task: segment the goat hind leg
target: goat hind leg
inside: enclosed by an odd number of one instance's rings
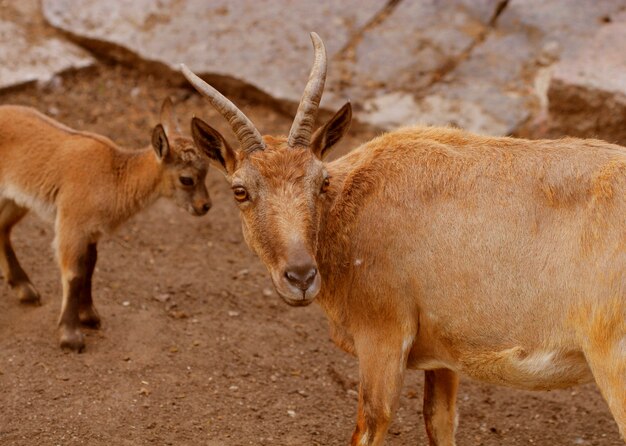
[[[455,446],[456,413],[456,397],[459,379],[458,374],[448,369],[425,370],[424,403],[423,411],[429,442],[431,446]]]
[[[618,295],[611,299],[606,299],[601,302],[595,302],[593,306],[581,306],[577,312],[572,312],[573,316],[572,322],[577,331],[584,354],[595,381],[608,405],[623,438],[626,442],[626,296]]]
[[[617,424],[622,437],[626,442],[626,327],[624,327],[621,339],[613,340],[608,347],[585,352],[587,359],[596,383],[608,406]]]
[[[81,295],[85,287],[87,269],[86,262],[88,247],[88,243],[69,234],[65,238],[57,233],[58,241],[58,258],[61,270],[63,290],[63,298],[61,312],[58,323],[60,334],[60,347],[66,348],[80,352],[84,349],[84,336],[80,329],[79,311]]]
[[[97,243],[90,243],[87,247],[87,252],[85,258],[85,278],[80,296],[79,303],[78,316],[81,324],[94,328],[98,328],[100,326],[101,320],[99,315],[93,304],[92,293],[92,278],[97,260]]]
[[[9,199],[0,199],[0,266],[3,272],[5,279],[11,288],[15,290],[21,303],[34,304],[40,304],[40,295],[21,266],[13,249],[10,237],[12,227],[20,221],[26,214],[28,210],[18,205],[13,201]]]

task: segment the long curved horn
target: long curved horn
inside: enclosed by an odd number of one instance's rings
[[[196,90],[201,93],[222,116],[227,120],[241,145],[243,151],[247,153],[251,153],[257,150],[263,150],[265,146],[260,133],[249,119],[245,115],[241,110],[236,107],[233,103],[214,88],[196,75],[184,64],[181,64],[181,70],[183,74]]]
[[[307,85],[303,93],[297,112],[290,130],[288,142],[289,147],[308,147],[309,145],[325,83],[327,67],[327,58],[325,48],[320,36],[313,32],[310,34],[315,50],[315,57]]]

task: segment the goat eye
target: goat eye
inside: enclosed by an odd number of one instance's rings
[[[233,190],[234,195],[235,199],[239,202],[243,202],[247,200],[248,198],[248,194],[245,188],[241,187],[235,187]]]
[[[326,193],[330,185],[330,180],[329,178],[325,178],[323,181],[321,189],[321,193]]]
[[[182,176],[179,178],[180,183],[185,186],[193,186],[194,184],[194,179],[190,177]]]

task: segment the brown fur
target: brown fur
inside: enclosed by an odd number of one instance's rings
[[[99,135],[73,130],[29,108],[17,106],[0,106],[0,246],[0,263],[6,280],[17,291],[21,301],[39,303],[38,293],[19,264],[10,243],[10,229],[30,210],[55,223],[55,248],[62,274],[63,290],[63,304],[59,320],[61,346],[79,350],[85,346],[79,324],[98,326],[100,319],[92,303],[91,280],[97,257],[96,244],[101,235],[112,231],[134,214],[162,196],[172,198],[195,215],[203,215],[211,204],[204,182],[208,167],[208,158],[196,148],[191,140],[181,136],[173,127],[169,131],[170,139],[156,127],[155,134],[161,137],[163,156],[157,156],[157,147],[134,151],[121,149],[108,139]],[[170,102],[165,102],[161,118],[171,127],[175,120]],[[179,175],[195,178],[194,187],[183,187],[179,182]]]

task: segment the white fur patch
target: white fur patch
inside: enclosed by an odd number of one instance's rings
[[[556,353],[554,352],[535,352],[525,358],[520,360],[518,367],[528,373],[538,375],[548,373],[553,373],[555,367],[554,360]]]
[[[367,445],[369,442],[369,433],[367,430],[362,436],[360,440],[360,444],[364,446],[368,446]]]
[[[411,335],[406,337],[403,341],[402,348],[402,353],[400,361],[400,367],[399,372],[403,374],[406,368],[407,364],[408,356],[413,345],[414,340],[414,336]]]
[[[403,355],[406,359],[406,356],[410,350],[413,344],[414,340],[414,336],[407,336],[403,341],[402,349]]]
[[[19,188],[9,184],[5,184],[0,190],[1,195],[12,200],[18,205],[33,211],[38,214],[41,218],[50,222],[54,221],[56,213],[56,206],[52,203],[47,203],[35,197],[25,193]]]
[[[539,351],[533,352],[525,357],[520,357],[518,352],[512,359],[512,365],[525,376],[530,385],[547,387],[549,382],[552,387],[557,381],[560,386],[577,384],[589,381],[592,377],[587,364],[581,354],[579,357],[566,355],[556,349],[551,351]]]

